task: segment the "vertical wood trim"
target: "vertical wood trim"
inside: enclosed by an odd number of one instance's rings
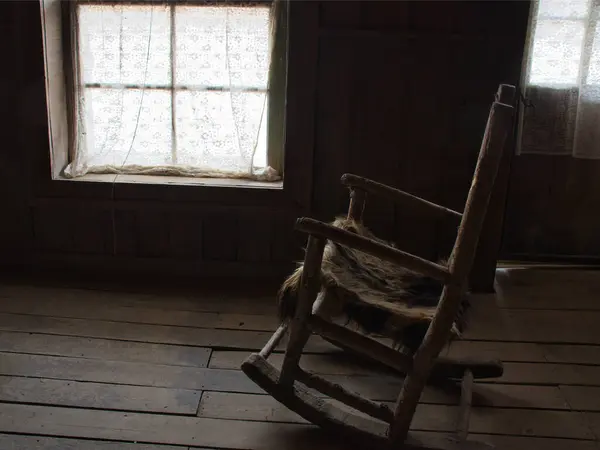
[[[508,189],[514,150],[514,138],[505,145],[504,152],[498,170],[496,182],[490,200],[480,239],[469,279],[471,293],[495,293],[494,285],[496,269],[502,242],[506,207],[508,196]]]
[[[520,134],[519,123],[522,115],[518,113],[520,104],[519,95],[521,86],[518,82],[514,95],[510,100],[510,106],[514,106],[516,112],[513,117],[511,133],[506,141],[503,155],[499,166],[495,184],[491,195],[486,217],[481,233],[480,239],[469,279],[470,288],[473,293],[494,293],[494,285],[497,262],[500,256],[505,227],[505,216],[509,195],[509,186],[514,154],[518,145],[518,139]],[[513,73],[515,79],[521,79],[521,66],[520,61],[515,66]],[[526,42],[525,33],[523,33],[523,42]],[[521,56],[525,55],[525,48]]]
[[[44,53],[43,59],[44,65],[46,97],[46,111],[49,130],[49,139],[51,170],[52,178],[57,177],[66,165],[68,161],[69,138],[67,94],[65,79],[65,65],[63,53],[64,29],[70,24],[62,24],[65,17],[62,1],[52,0],[41,0],[41,18],[43,49]]]
[[[313,157],[315,141],[315,116],[319,36],[318,32],[319,22],[319,1],[285,0],[289,2],[289,32],[287,98],[286,118],[284,191],[288,197],[304,211],[310,210],[312,193]]]
[[[281,174],[284,174],[285,123],[286,91],[288,57],[288,24],[289,20],[288,1],[284,0],[273,0],[271,13],[273,24],[271,40],[273,38],[269,76],[269,85],[267,97],[268,110],[267,125],[267,164]]]

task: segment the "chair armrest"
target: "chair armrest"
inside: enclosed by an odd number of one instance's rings
[[[335,242],[372,255],[381,259],[395,263],[406,268],[449,284],[451,280],[451,275],[447,268],[443,266],[376,241],[313,219],[307,218],[301,218],[296,221],[296,229],[303,232],[322,238],[328,239]]]
[[[440,217],[452,217],[458,220],[462,219],[462,214],[451,209],[441,206],[400,190],[372,180],[351,174],[344,174],[341,178],[341,183],[350,188],[355,188],[360,190],[387,198],[397,203],[423,210]]]

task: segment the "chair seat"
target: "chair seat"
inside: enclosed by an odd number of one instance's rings
[[[443,287],[441,282],[414,272],[352,248],[328,240],[325,248],[321,268],[321,291],[324,295],[323,310],[320,315],[333,317],[344,316],[368,334],[379,334],[390,338],[414,351],[420,343],[435,313]],[[299,288],[302,266],[284,282],[279,298],[281,319],[292,317],[297,299],[295,294]],[[337,218],[332,225],[391,246],[393,245],[376,237],[363,225],[351,219]],[[454,337],[459,336],[464,326],[461,313],[452,329]]]

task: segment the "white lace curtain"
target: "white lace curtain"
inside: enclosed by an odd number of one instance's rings
[[[598,22],[600,7],[600,0],[533,0],[525,57],[524,86],[525,101],[520,129],[518,152],[524,154],[570,155],[577,158],[600,159],[600,30]]]
[[[198,177],[228,177],[272,181],[280,179],[279,173],[267,165],[267,103],[275,22],[274,5],[198,6],[173,3],[169,5],[95,4],[77,3],[74,15],[75,103],[72,160],[65,170],[65,177],[76,177],[91,173],[180,175]]]

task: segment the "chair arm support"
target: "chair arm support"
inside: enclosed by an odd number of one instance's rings
[[[462,214],[451,209],[441,206],[400,190],[366,178],[351,174],[344,174],[341,178],[341,183],[349,188],[355,188],[360,190],[387,198],[397,203],[421,209],[440,217],[445,217],[450,216],[457,220],[462,219]]]
[[[297,220],[295,228],[300,231],[341,244],[372,255],[381,259],[395,263],[406,268],[441,281],[447,284],[451,283],[451,275],[447,268],[435,263],[376,241],[313,219],[307,218],[301,218]]]

